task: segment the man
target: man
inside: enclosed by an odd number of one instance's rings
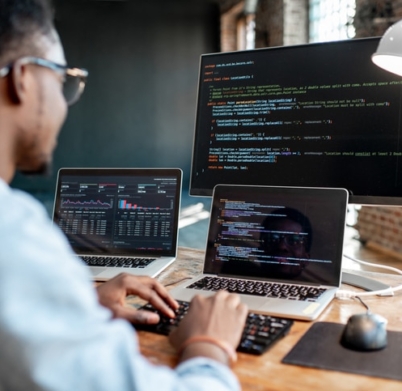
[[[157,281],[146,277],[119,276],[94,290],[87,268],[75,258],[64,237],[50,222],[43,207],[26,194],[12,189],[8,186],[16,170],[33,173],[45,173],[50,164],[58,133],[66,117],[68,103],[76,102],[82,90],[86,75],[84,70],[67,68],[62,47],[52,23],[52,12],[46,0],[0,0],[0,265],[0,390],[100,390],[238,390],[237,380],[227,366],[239,341],[247,310],[237,296],[222,292],[209,299],[198,297],[193,300],[188,315],[169,339],[180,353],[180,363],[175,370],[150,364],[139,352],[136,335],[130,322],[157,322],[159,316],[138,311],[124,306],[125,296],[135,294],[149,301],[166,315],[172,316],[177,304]]]
[[[270,272],[270,276],[274,278],[284,278],[293,279],[299,277],[306,267],[310,258],[310,252],[312,241],[312,228],[309,219],[296,209],[290,208],[285,208],[273,211],[264,221],[263,224],[264,231],[261,235],[261,256]]]

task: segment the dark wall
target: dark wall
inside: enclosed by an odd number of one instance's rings
[[[57,169],[65,166],[114,167],[181,167],[184,172],[184,186],[188,186],[191,159],[195,112],[199,58],[200,54],[219,50],[219,18],[217,6],[207,1],[195,0],[100,1],[78,0],[59,0],[54,2],[56,7],[56,25],[62,40],[69,65],[83,67],[90,71],[87,87],[80,101],[70,108],[68,119],[63,127],[55,153],[53,175],[49,178],[28,179],[21,176],[15,178],[13,185],[31,191],[53,191]]]

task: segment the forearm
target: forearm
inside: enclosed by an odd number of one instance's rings
[[[212,359],[224,365],[229,366],[229,358],[227,354],[219,347],[213,344],[208,343],[204,342],[196,342],[198,343],[193,343],[187,346],[183,351],[180,358],[180,362],[181,362],[197,357],[204,357]]]

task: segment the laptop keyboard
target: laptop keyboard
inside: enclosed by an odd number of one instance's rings
[[[237,348],[237,351],[251,354],[260,355],[266,351],[277,341],[288,333],[294,321],[288,319],[253,313],[249,313],[247,317],[240,343]],[[145,330],[159,334],[168,335],[175,328],[176,328],[187,312],[189,307],[189,303],[184,301],[178,301],[180,306],[176,312],[176,317],[173,319],[163,315],[158,311],[149,303],[139,309],[157,312],[160,316],[160,322],[154,325],[144,324],[133,326],[139,330]]]
[[[143,268],[151,263],[156,259],[148,258],[114,257],[103,257],[85,256],[81,256],[81,259],[89,266],[117,267],[134,268]]]
[[[205,277],[186,287],[192,289],[213,291],[226,290],[232,293],[244,294],[258,296],[277,298],[292,300],[312,301],[313,302],[317,300],[326,290],[325,288],[319,288],[308,286],[284,284],[247,280],[234,279],[221,277]]]

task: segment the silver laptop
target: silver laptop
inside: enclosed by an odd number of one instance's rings
[[[60,227],[67,237],[73,249],[89,267],[95,280],[103,281],[111,278],[122,272],[138,275],[155,276],[173,262],[177,255],[178,228],[182,180],[182,170],[174,168],[169,169],[159,168],[61,168],[58,173],[53,216],[54,223]]]
[[[242,301],[247,304],[251,311],[302,320],[313,320],[320,314],[333,298],[341,282],[341,269],[343,244],[348,196],[347,190],[335,188],[318,188],[224,185],[217,185],[214,189],[203,274],[174,288],[171,293],[175,299],[189,301],[195,294],[210,295],[221,288],[240,294]]]

